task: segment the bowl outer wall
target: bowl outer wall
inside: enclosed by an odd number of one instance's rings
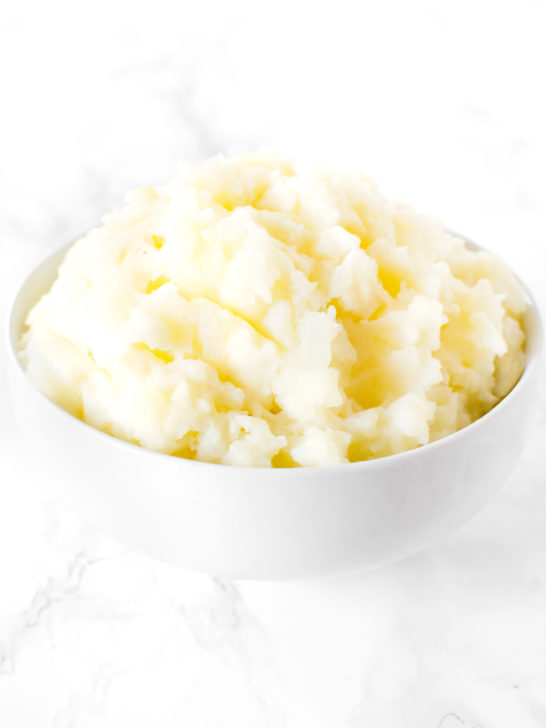
[[[484,417],[455,434],[417,450],[366,462],[323,468],[276,469],[243,468],[188,461],[139,448],[102,433],[72,417],[34,388],[16,358],[15,347],[28,309],[51,284],[66,248],[51,255],[27,278],[13,304],[9,324],[11,342],[8,369],[13,406],[23,445],[30,442],[33,456],[52,476],[46,481],[61,500],[95,526],[138,549],[177,564],[228,577],[268,579],[294,578],[355,571],[400,559],[437,541],[475,514],[506,481],[515,467],[524,443],[525,425],[533,398],[537,376],[536,358],[540,342],[540,322],[532,300],[527,326],[530,349],[527,369],[513,391]]]

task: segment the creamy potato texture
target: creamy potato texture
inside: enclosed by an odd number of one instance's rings
[[[382,196],[373,182],[357,172],[330,170],[298,173],[290,163],[275,156],[258,155],[229,159],[221,157],[186,166],[174,182],[129,193],[125,207],[71,246],[52,288],[30,312],[20,352],[30,377],[45,394],[70,412],[106,433],[157,451],[210,462],[246,466],[304,466],[331,465],[388,455],[419,446],[454,432],[489,411],[515,384],[524,366],[522,315],[527,307],[522,292],[506,266],[493,255],[472,250],[436,222]]]

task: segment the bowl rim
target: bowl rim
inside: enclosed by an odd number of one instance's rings
[[[51,408],[53,413],[75,426],[85,428],[88,433],[111,447],[119,447],[142,457],[154,456],[168,459],[171,463],[178,462],[177,467],[219,471],[248,475],[252,473],[261,477],[277,479],[289,472],[292,478],[305,478],[314,473],[337,474],[373,471],[387,468],[392,464],[398,465],[409,459],[447,447],[482,428],[514,399],[537,368],[543,346],[543,327],[540,313],[536,300],[525,283],[501,257],[502,262],[507,266],[523,291],[528,307],[525,313],[525,350],[526,362],[521,376],[509,392],[484,415],[458,430],[437,440],[401,452],[360,461],[350,462],[336,465],[291,467],[242,466],[187,459],[146,448],[105,433],[71,414],[34,386],[27,374],[17,351],[17,342],[14,336],[15,319],[17,304],[34,277],[53,259],[59,257],[61,265],[67,252],[82,236],[71,242],[47,252],[23,275],[8,303],[5,330],[6,344],[12,364],[35,394]],[[463,240],[468,247],[495,255],[462,235],[445,230],[450,234]]]

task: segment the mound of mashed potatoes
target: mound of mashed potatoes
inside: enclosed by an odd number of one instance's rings
[[[106,433],[143,447],[181,457],[238,466],[284,467],[333,465],[389,455],[420,446],[457,431],[490,410],[513,386],[524,368],[524,294],[506,266],[493,255],[471,249],[435,221],[385,198],[368,178],[354,171],[322,170],[298,173],[290,162],[273,155],[255,155],[228,159],[221,156],[186,166],[170,184],[131,191],[124,207],[70,247],[52,289],[31,309],[21,344],[21,358],[37,387],[66,410]]]

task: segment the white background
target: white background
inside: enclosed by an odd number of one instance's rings
[[[82,233],[122,200],[125,189],[168,179],[182,160],[270,147],[297,158],[359,167],[380,181],[384,191],[442,219],[447,226],[500,253],[528,283],[546,312],[546,110],[544,101],[546,6],[544,0],[491,1],[277,2],[31,2],[23,0],[2,10],[0,26],[0,303],[3,315],[19,276],[43,254]],[[543,728],[546,724],[546,501],[544,400],[536,408],[524,458],[506,490],[473,521],[442,544],[401,564],[351,578],[284,584],[235,584],[160,564],[94,532],[47,498],[47,474],[33,468],[31,442],[22,455],[14,448],[8,398],[3,383],[0,402],[0,727],[5,728],[164,728],[477,728]]]

